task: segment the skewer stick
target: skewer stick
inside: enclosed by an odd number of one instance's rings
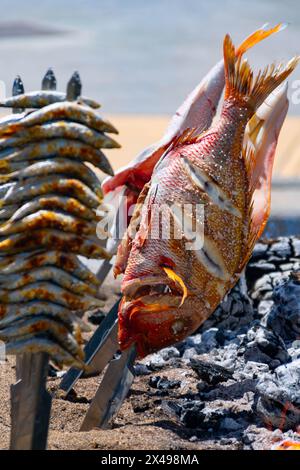
[[[49,356],[44,353],[24,353],[21,355],[17,356],[16,376],[17,382],[11,386],[11,409],[12,423],[10,445],[10,450],[45,450],[47,443],[48,431],[51,408],[51,396],[46,389],[46,383],[48,371]]]
[[[111,421],[114,415],[116,415],[128,393],[134,379],[134,373],[133,366],[136,356],[136,348],[135,344],[125,351],[117,358],[111,361],[106,371],[102,381],[88,410],[80,429],[82,431],[88,431],[96,427],[106,429],[110,427]]]

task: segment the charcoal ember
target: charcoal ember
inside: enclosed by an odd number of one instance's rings
[[[217,430],[219,429],[222,421],[226,416],[229,412],[227,410],[217,409],[212,409],[201,402],[197,401],[191,401],[184,404],[181,409],[180,420],[182,424],[189,428],[195,429],[196,428],[204,430],[212,429]]]
[[[271,256],[274,254],[280,258],[285,259],[289,259],[292,255],[293,254],[290,242],[290,239],[287,237],[282,237],[272,242],[269,246],[269,252]]]
[[[274,301],[272,300],[263,300],[258,304],[257,309],[257,313],[258,317],[262,319],[263,318],[267,316],[271,311],[274,304]]]
[[[247,335],[247,340],[244,357],[245,361],[250,361],[266,363],[269,367],[274,368],[289,361],[290,357],[287,350],[284,342],[280,336],[258,323],[256,323],[249,331]]]
[[[170,380],[165,376],[154,376],[156,377],[152,377],[149,379],[149,383],[150,387],[155,388],[161,390],[170,390],[181,387],[181,381],[179,380]]]
[[[237,431],[243,428],[243,424],[234,419],[230,417],[227,417],[223,419],[220,424],[220,429],[222,430],[231,432],[232,431]]]
[[[257,243],[255,247],[251,258],[247,266],[246,273],[247,284],[250,290],[250,296],[255,301],[270,298],[276,280],[281,278],[282,273],[288,273],[300,269],[299,255],[300,249],[299,250],[300,240],[295,237],[280,237],[273,240],[268,240]]]
[[[266,300],[272,300],[273,291],[277,283],[284,279],[285,274],[281,272],[276,271],[268,274],[265,274],[261,277],[255,282],[251,291],[250,292],[250,296],[256,306],[260,302]]]
[[[296,430],[300,423],[300,360],[296,360],[284,366],[279,366],[273,374],[264,374],[257,383],[256,390],[259,398],[257,402],[257,412],[264,422],[282,430],[292,429]]]
[[[204,381],[210,385],[217,385],[218,383],[225,382],[233,377],[233,372],[228,370],[220,365],[203,361],[199,359],[193,358],[190,361],[190,365],[192,369],[197,373],[198,378]]]
[[[266,318],[266,322],[267,326],[279,335],[286,341],[297,340],[300,336],[300,272],[292,273],[275,287],[273,294],[274,305],[270,312]]]
[[[240,280],[228,294],[216,310],[206,321],[201,328],[200,331],[205,331],[213,327],[217,327],[222,330],[226,329],[231,330],[235,330],[250,323],[253,319],[254,313],[252,301],[248,295],[246,282],[244,276]]]
[[[178,358],[180,355],[180,353],[177,348],[172,346],[173,347],[168,347],[161,350],[159,353],[165,362],[173,358]]]
[[[149,375],[151,372],[149,368],[144,364],[140,363],[136,363],[134,366],[134,370],[135,376]]]

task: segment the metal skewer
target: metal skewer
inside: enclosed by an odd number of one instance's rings
[[[46,383],[48,371],[49,356],[44,353],[25,353],[17,357],[16,376],[17,382],[11,386],[11,412],[12,420],[10,450],[42,450],[46,448],[51,407],[51,396],[46,389]]]
[[[85,377],[100,374],[107,364],[113,357],[117,349],[117,317],[119,301],[117,301],[95,332],[85,348],[85,362],[89,367],[89,373],[85,372],[82,370],[74,368],[70,368],[61,381],[60,387],[65,393],[67,395],[79,379]]]
[[[117,316],[119,300],[110,311],[97,329],[85,348],[86,365],[89,365],[89,372],[87,373],[77,369],[71,368],[64,377],[60,385],[60,389],[64,391],[66,396],[80,378],[85,378],[95,375],[99,375],[104,369],[107,364],[109,364],[106,372],[98,389],[87,413],[81,428],[82,431],[90,430],[94,427],[99,427],[104,428],[108,427],[113,417],[118,411],[127,395],[134,379],[134,371],[133,366],[136,356],[135,346],[124,352],[117,358],[113,359],[114,355],[118,352],[119,346],[117,338],[118,324]],[[112,265],[111,260],[104,260],[97,273],[97,276],[103,283],[111,269]]]
[[[134,345],[130,348],[121,354],[119,358],[112,360],[109,365],[102,381],[88,410],[80,429],[82,431],[88,431],[96,427],[104,429],[110,427],[110,424],[113,417],[119,410],[130,389],[134,379],[134,373],[133,366],[136,356],[136,349]]]

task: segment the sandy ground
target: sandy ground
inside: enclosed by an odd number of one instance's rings
[[[108,150],[106,153],[112,164],[115,169],[127,164],[142,150],[147,146],[159,140],[163,134],[168,124],[170,116],[148,115],[110,115],[107,116],[119,131],[118,142],[122,145],[122,149],[112,150]],[[287,118],[283,126],[279,139],[275,161],[274,172],[275,177],[293,178],[300,177],[300,118],[292,116]]]

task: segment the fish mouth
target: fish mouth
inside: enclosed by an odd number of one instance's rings
[[[124,287],[123,285],[123,292],[126,302],[137,302],[145,304],[145,308],[141,307],[141,311],[147,310],[147,306],[151,306],[152,302],[156,303],[163,300],[162,307],[169,304],[170,308],[179,307],[183,295],[182,290],[178,285],[166,277],[167,278],[157,277],[145,277],[128,281]]]
[[[126,349],[133,344],[136,345],[138,356],[141,358],[149,354],[180,340],[182,335],[186,329],[186,323],[182,318],[182,312],[181,308],[183,296],[182,287],[167,277],[156,277],[147,277],[129,281],[123,287],[123,298],[119,308],[119,343],[122,350]]]

